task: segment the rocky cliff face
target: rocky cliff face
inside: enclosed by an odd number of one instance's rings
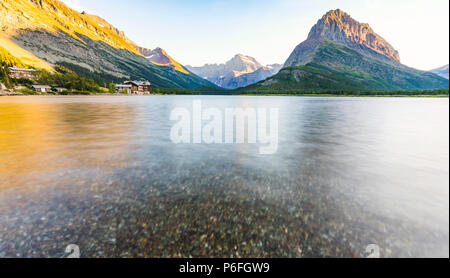
[[[100,17],[78,12],[68,7],[62,2],[55,0],[0,0],[0,45],[21,62],[29,66],[51,70],[56,65],[62,65],[84,76],[107,82],[118,82],[124,79],[147,79],[156,87],[191,88],[213,85],[203,79],[182,69],[182,66],[170,67],[149,62],[144,56],[152,51],[141,47],[126,37],[123,31],[119,30]]]
[[[277,73],[281,69],[282,65],[276,64],[264,66],[258,62],[255,58],[241,54],[237,54],[230,60],[224,64],[207,64],[201,67],[197,67],[187,66],[188,69],[194,73],[208,80],[221,87],[228,89],[233,89],[249,85],[265,79]]]
[[[373,31],[371,27],[365,23],[360,23],[340,9],[330,11],[323,16],[311,30],[306,41],[298,45],[286,62],[285,66],[303,65],[310,62],[312,53],[322,40],[328,40],[340,43],[350,48],[360,51],[367,55],[372,56],[378,59],[382,58],[396,62],[400,62],[400,55],[387,41]]]

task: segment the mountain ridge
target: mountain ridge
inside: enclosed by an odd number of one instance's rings
[[[390,44],[372,30],[368,24],[360,23],[344,12],[338,9],[327,13],[312,27],[307,39],[297,46],[286,61],[282,70],[277,74],[256,84],[249,86],[245,89],[252,90],[334,90],[423,90],[448,88],[448,80],[434,74],[410,68],[400,63],[400,55]]]
[[[440,67],[430,71],[431,72],[440,76],[444,78],[449,79],[449,64],[446,65],[441,67]]]
[[[156,65],[162,66],[166,66],[171,67],[178,71],[186,74],[190,74],[188,70],[183,66],[172,58],[165,50],[159,47],[158,47],[153,50],[140,48],[139,51],[147,60]]]
[[[369,24],[365,23],[360,23],[341,10],[337,9],[328,12],[312,27],[306,40],[297,46],[284,64],[285,67],[307,64],[310,60],[309,52],[323,40],[329,40],[341,43],[351,48],[359,50],[368,55],[378,59],[382,57],[395,62],[400,62],[400,54],[388,42],[372,30]]]
[[[156,87],[191,88],[197,88],[203,86],[214,86],[213,84],[187,71],[183,72],[174,67],[165,65],[157,65],[148,61],[141,53],[149,50],[139,46],[126,36],[125,33],[98,16],[77,12],[58,0],[0,0],[0,28],[2,32],[0,36],[0,46],[4,47],[12,56],[16,57],[28,66],[50,70],[54,70],[55,66],[61,65],[83,76],[96,78],[100,81],[117,82],[127,79],[147,79]]]
[[[247,86],[265,79],[275,74],[280,70],[283,65],[275,64],[264,66],[254,58],[250,56],[242,54],[237,54],[227,62],[220,64],[206,64],[200,67],[186,66],[187,69],[200,76],[212,82],[218,86],[228,89],[235,89],[241,87]]]

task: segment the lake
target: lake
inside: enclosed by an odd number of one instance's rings
[[[65,257],[67,245],[77,244],[83,257],[365,257],[368,245],[376,246],[381,257],[449,257],[449,98],[374,98],[175,96],[114,97],[98,96],[76,97],[0,97],[0,257]],[[190,109],[194,100],[201,100],[204,107],[279,108],[278,149],[274,154],[264,155],[258,151],[259,144],[174,144],[169,137],[174,121],[170,120],[171,110],[181,107]]]

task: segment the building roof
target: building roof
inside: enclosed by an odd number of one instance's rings
[[[33,88],[40,89],[51,89],[51,87],[47,85],[32,85]]]
[[[152,84],[148,81],[127,81],[123,82],[126,84],[128,83],[132,83],[137,86],[149,86]]]
[[[131,88],[132,86],[133,85],[123,84],[116,84],[116,88]]]
[[[21,71],[30,72],[34,72],[37,71],[33,69],[29,69],[14,67],[9,67],[10,70],[15,71]]]

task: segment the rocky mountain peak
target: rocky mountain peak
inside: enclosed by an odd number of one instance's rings
[[[226,67],[233,70],[235,76],[241,76],[239,75],[250,73],[255,71],[263,67],[255,58],[241,54],[236,54],[231,60],[226,63]]]
[[[327,12],[312,28],[307,39],[298,45],[291,54],[279,73],[250,88],[255,91],[269,90],[281,91],[288,90],[386,90],[424,90],[444,88],[448,88],[448,81],[435,74],[414,69],[401,64],[398,52],[380,36],[373,31],[369,24],[358,22],[340,9]],[[445,67],[443,73],[439,69],[433,72],[445,75]]]
[[[233,89],[246,86],[263,80],[277,73],[283,66],[279,64],[275,64],[264,66],[261,64],[253,57],[241,54],[236,54],[233,58],[225,63],[217,64],[206,64],[200,67],[186,66],[192,72],[212,82],[218,86],[228,89]]]
[[[400,57],[398,52],[384,39],[373,31],[369,24],[365,23],[361,23],[352,18],[351,16],[339,9],[335,10],[332,10],[326,13],[311,30],[308,36],[308,40],[318,40],[327,39],[341,43],[349,47],[361,49],[365,47],[394,61],[400,62]]]
[[[140,47],[139,51],[147,60],[156,65],[164,66],[168,66],[173,68],[177,71],[181,72],[185,74],[189,74],[189,73],[181,64],[176,61],[169,55],[167,53],[163,48],[158,47],[153,50]]]

